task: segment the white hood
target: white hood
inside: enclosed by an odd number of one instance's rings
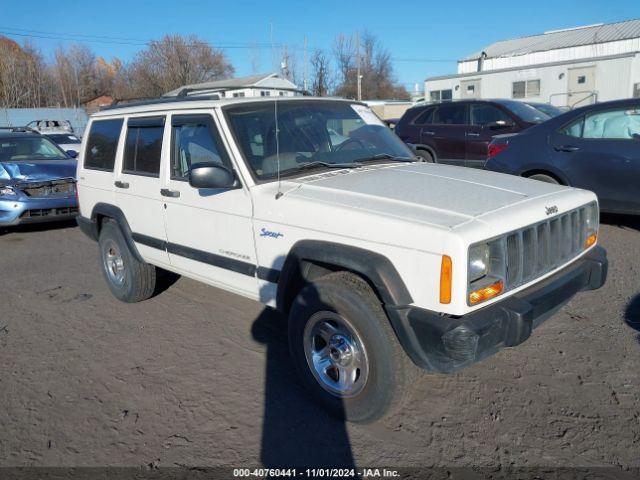
[[[357,169],[334,171],[295,180],[288,180],[284,186],[285,196],[355,209],[414,222],[431,224],[450,229],[501,209],[532,199],[547,196],[568,189],[561,186],[481,170],[425,163],[413,163],[365,167]]]

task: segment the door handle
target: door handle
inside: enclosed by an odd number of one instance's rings
[[[162,196],[175,198],[180,197],[180,192],[176,190],[164,189],[164,188],[160,190],[160,192]]]
[[[573,152],[579,150],[579,147],[570,145],[561,145],[563,146],[558,146],[554,147],[555,150],[561,152]]]
[[[129,188],[129,184],[128,182],[116,181],[114,183],[115,187],[124,189],[128,189]]]
[[[426,135],[430,135],[431,136],[435,135],[435,132],[433,131],[423,131],[422,133]]]
[[[481,135],[478,133],[467,133],[465,134],[469,137],[478,137]]]

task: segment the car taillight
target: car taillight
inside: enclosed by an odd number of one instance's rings
[[[496,155],[503,151],[508,147],[508,143],[490,143],[488,147],[488,153],[487,158],[491,158]]]

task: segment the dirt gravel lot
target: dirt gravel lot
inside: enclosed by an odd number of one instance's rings
[[[628,218],[605,218],[600,243],[608,249],[610,263],[609,282],[599,291],[581,293],[522,344],[453,375],[420,375],[415,393],[402,413],[383,424],[356,427],[332,419],[315,406],[298,384],[288,356],[283,318],[248,300],[182,277],[149,301],[134,305],[121,304],[111,296],[98,269],[97,246],[71,225],[15,229],[0,233],[0,452],[1,466],[207,466],[308,465],[409,466],[452,465],[583,466],[616,465],[640,467],[640,334],[624,320],[640,320],[640,221]]]

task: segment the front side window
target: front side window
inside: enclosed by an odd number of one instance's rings
[[[189,171],[192,166],[199,163],[216,163],[229,165],[227,157],[219,136],[216,132],[211,116],[207,115],[172,115],[172,122],[171,178],[175,180],[187,180]]]
[[[480,103],[480,104],[471,104],[471,125],[484,126],[490,124],[502,124],[504,125],[513,123],[512,119],[504,112],[492,105]]]
[[[466,119],[465,117],[466,105],[456,105],[452,104],[438,107],[435,113],[433,123],[437,124],[452,125],[462,125],[466,124]]]
[[[336,101],[263,102],[244,105],[234,105],[224,109],[235,139],[248,165],[258,180],[272,180],[277,178],[279,170],[281,177],[334,167],[357,168],[367,162],[378,161],[408,161],[414,156],[403,142],[366,106]]]
[[[123,173],[148,176],[159,176],[164,126],[164,117],[146,117],[144,118],[129,118],[127,125],[127,132],[123,164]]]
[[[61,149],[49,140],[38,135],[26,136],[6,137],[0,139],[0,161],[37,160],[60,160],[68,158]]]
[[[123,123],[123,119],[114,119],[110,120],[97,120],[92,122],[87,141],[87,145],[84,157],[84,167],[88,169],[92,169],[108,171],[113,171],[117,148]]]

